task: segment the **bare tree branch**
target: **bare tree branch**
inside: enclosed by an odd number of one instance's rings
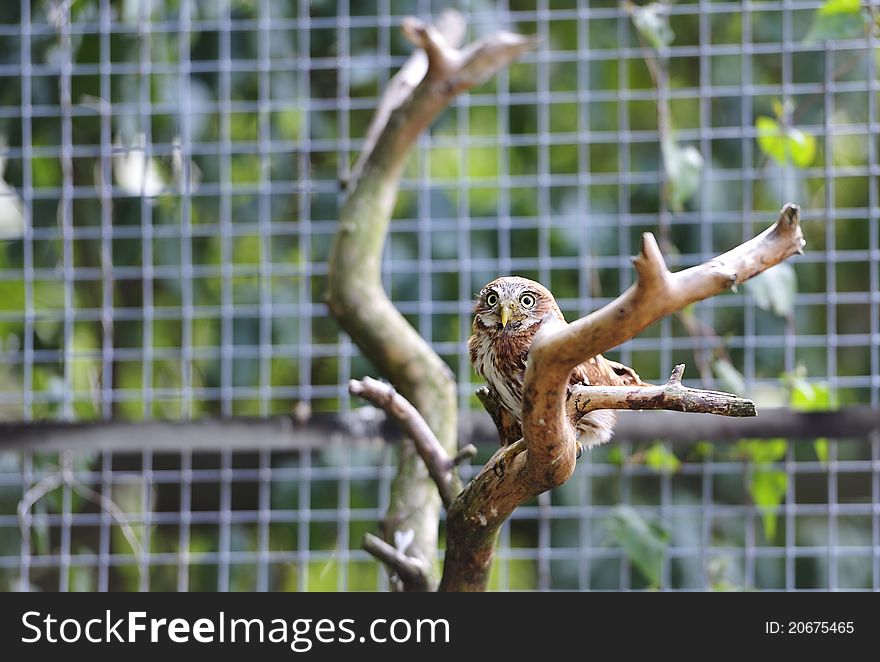
[[[461,448],[452,460],[453,465],[456,466],[467,462],[477,454],[478,450],[474,444],[470,443]]]
[[[641,253],[632,260],[639,277],[637,283],[615,300],[601,309],[568,325],[559,325],[540,332],[532,345],[524,384],[523,433],[530,450],[530,474],[535,481],[547,481],[547,487],[558,485],[567,479],[574,467],[575,449],[574,432],[567,418],[564,404],[570,371],[581,362],[623,343],[656,321],[690,304],[727,290],[791,256],[802,252],[805,243],[799,223],[799,206],[787,203],[783,208],[776,223],[763,233],[715,259],[674,274],[668,271],[655,239],[649,232],[643,236]],[[546,439],[554,439],[556,443],[547,444]]]
[[[425,50],[419,47],[408,59],[397,73],[390,79],[383,92],[367,132],[363,149],[347,176],[343,178],[342,184],[345,188],[358,179],[366,161],[385,127],[392,112],[404,102],[423,79],[429,68],[429,60]],[[455,10],[445,10],[438,19],[435,26],[430,27],[439,34],[434,39],[444,40],[448,47],[458,47],[464,36],[466,28],[462,15]],[[413,22],[422,24],[414,18],[404,19],[401,29],[405,34],[414,29]],[[412,44],[413,39],[407,35]]]
[[[363,549],[388,566],[392,573],[401,584],[402,591],[413,592],[434,591],[433,579],[420,559],[409,556],[375,535],[366,533],[362,545]]]
[[[404,34],[424,51],[421,65],[413,64],[384,99],[370,130],[366,146],[353,171],[329,259],[327,302],[330,312],[381,374],[419,411],[448,455],[456,452],[457,408],[455,380],[447,365],[396,309],[384,290],[381,279],[381,258],[402,172],[418,136],[458,94],[494,74],[532,46],[533,40],[508,33],[497,33],[459,50],[454,45],[461,37],[451,30],[409,19],[404,22]],[[422,462],[410,445],[403,446],[383,529],[387,541],[398,531],[414,531],[414,540],[407,553],[421,561],[427,572],[434,572],[440,505],[438,493]]]
[[[365,399],[382,409],[398,423],[412,440],[419,455],[427,468],[428,472],[438,489],[443,505],[448,508],[452,500],[462,490],[461,482],[454,468],[455,464],[416,408],[402,396],[396,392],[392,386],[366,376],[363,380],[350,380],[349,385],[349,393]]]
[[[570,370],[589,358],[623,343],[654,322],[690,304],[729,289],[793,255],[801,253],[805,244],[799,222],[799,207],[790,203],[783,207],[775,224],[757,237],[712,260],[674,274],[668,271],[653,235],[644,234],[641,253],[633,261],[639,280],[629,290],[601,309],[570,324],[545,320],[530,349],[523,394],[523,440],[501,449],[449,507],[447,519],[447,550],[440,590],[485,590],[499,527],[516,507],[535,495],[566,482],[575,468],[576,434],[566,403]],[[669,396],[677,387],[674,382],[663,395],[671,405],[682,404]],[[622,402],[620,397],[602,402],[602,407]]]
[[[754,402],[729,393],[684,387],[681,383],[681,378],[685,368],[684,364],[678,364],[666,384],[659,386],[605,386],[601,385],[575,386],[566,404],[569,420],[581,417],[591,411],[600,409],[667,410],[694,413],[707,413],[724,416],[743,417],[757,415]]]

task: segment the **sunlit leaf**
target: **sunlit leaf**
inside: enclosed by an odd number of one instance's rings
[[[760,116],[756,120],[755,126],[757,135],[757,142],[762,151],[773,158],[777,161],[784,164],[786,162],[785,145],[785,140],[780,125],[775,119],[764,116]]]
[[[784,165],[790,161],[797,167],[806,167],[812,164],[816,156],[817,150],[817,142],[815,136],[804,131],[793,127],[784,127],[775,119],[764,116],[759,116],[755,123],[758,144],[762,151],[779,163]]]
[[[645,465],[658,473],[670,474],[676,472],[680,466],[680,461],[673,452],[668,449],[664,444],[657,442],[645,451],[644,455]]]
[[[788,317],[793,313],[795,297],[797,293],[797,279],[793,267],[786,261],[770,268],[749,280],[745,284],[745,288],[754,298],[757,305],[764,310],[768,310],[782,317]]]
[[[799,129],[793,128],[789,128],[787,132],[787,147],[791,156],[792,162],[799,167],[806,167],[812,164],[815,158],[817,151],[817,142],[814,136]]]
[[[870,24],[870,16],[862,10],[861,0],[828,0],[815,11],[811,25],[805,37],[805,42],[835,39],[856,38],[864,35],[866,27]]]
[[[698,441],[694,448],[694,452],[697,457],[703,459],[709,459],[713,456],[714,450],[714,446],[711,442],[705,441]]]
[[[828,0],[816,11],[820,15],[825,16],[854,13],[860,11],[862,2],[861,0]]]
[[[788,448],[788,443],[786,439],[780,438],[772,439],[747,439],[741,440],[735,445],[735,450],[738,455],[747,459],[757,464],[771,464],[784,458]]]
[[[619,543],[628,557],[644,576],[652,586],[659,586],[663,562],[670,534],[663,527],[647,521],[632,507],[624,505],[615,507],[609,522],[609,530]]]
[[[799,378],[792,387],[791,396],[791,404],[792,408],[798,411],[827,411],[834,408],[830,389],[827,383],[822,382],[816,383],[811,383]]]
[[[623,466],[624,462],[624,458],[622,452],[618,446],[613,446],[608,450],[607,461],[610,464],[617,466]]]
[[[819,438],[813,441],[813,447],[819,461],[824,464],[828,464],[828,453],[829,443],[827,438]]]

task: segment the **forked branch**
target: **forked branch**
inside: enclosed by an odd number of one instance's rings
[[[362,544],[363,549],[385,564],[391,572],[393,582],[398,583],[400,590],[407,592],[420,592],[431,591],[435,588],[430,571],[425,566],[424,562],[417,558],[408,555],[377,536],[367,533],[364,537]]]
[[[576,449],[573,430],[566,416],[565,399],[570,371],[580,363],[625,342],[654,322],[691,304],[727,290],[791,256],[802,252],[805,244],[799,222],[799,206],[787,203],[782,209],[775,224],[759,235],[715,259],[676,273],[669,273],[653,234],[644,233],[641,252],[633,261],[638,275],[638,281],[617,299],[600,309],[568,325],[561,325],[543,330],[537,335],[530,349],[530,359],[524,382],[523,436],[529,448],[529,473],[534,481],[546,482],[545,489],[563,483],[573,471]]]
[[[364,398],[390,415],[402,428],[414,444],[417,452],[427,468],[428,472],[438,489],[443,505],[448,508],[452,500],[461,490],[461,482],[455,469],[457,458],[450,457],[417,409],[390,385],[365,376],[364,380],[350,380],[349,385],[349,393]]]
[[[418,49],[388,87],[370,127],[364,148],[347,180],[347,193],[339,215],[339,224],[329,258],[327,302],[330,311],[366,357],[420,413],[447,455],[455,453],[457,426],[456,383],[447,365],[392,304],[382,285],[381,259],[402,173],[416,139],[457,94],[487,79],[533,46],[534,40],[502,31],[459,49],[465,26],[461,15],[448,13],[434,26],[415,19],[405,19],[402,32]],[[428,574],[433,574],[441,500],[420,459],[409,444],[401,448],[399,468],[392,485],[390,503],[384,526],[386,543],[399,534],[413,537],[406,554],[417,559]]]
[[[574,470],[577,448],[576,439],[567,404],[568,376],[575,366],[630,339],[652,323],[689,305],[735,286],[791,256],[802,252],[805,244],[799,222],[799,206],[786,203],[773,226],[751,240],[710,261],[676,273],[669,273],[653,235],[644,234],[640,255],[633,259],[639,280],[625,293],[599,310],[570,324],[545,320],[530,349],[523,394],[523,441],[501,448],[450,507],[447,522],[447,550],[440,590],[485,590],[498,530],[513,510],[529,498],[566,482]],[[596,408],[630,408],[628,401],[635,393],[623,387],[594,390],[578,392],[573,406]],[[671,381],[654,393],[664,408],[692,407],[697,400],[679,384],[680,374],[675,373]],[[719,407],[729,415],[735,412],[748,413],[748,406],[735,405],[715,394],[710,399],[703,395],[702,407]]]

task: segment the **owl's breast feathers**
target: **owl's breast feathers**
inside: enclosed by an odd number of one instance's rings
[[[528,352],[528,343],[518,336],[501,332],[492,333],[475,333],[469,340],[470,359],[477,373],[486,380],[487,384],[494,393],[502,406],[514,415],[517,420],[521,420],[521,411],[522,389],[525,371],[525,362]]]

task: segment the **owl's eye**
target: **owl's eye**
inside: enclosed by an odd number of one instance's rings
[[[497,304],[498,300],[498,296],[495,292],[490,292],[486,297],[486,304],[491,307]]]
[[[536,300],[535,296],[529,293],[524,293],[520,298],[520,303],[524,308],[529,309],[533,308],[536,304]]]

